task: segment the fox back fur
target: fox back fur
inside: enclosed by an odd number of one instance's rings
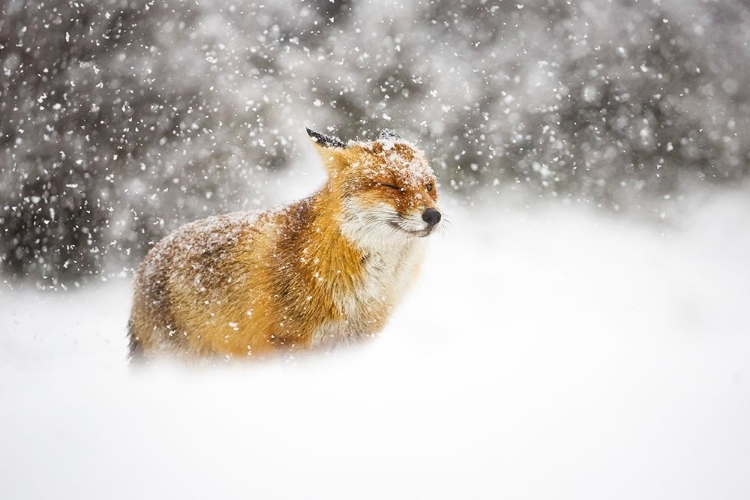
[[[416,278],[425,253],[427,238],[440,221],[435,176],[423,153],[391,131],[384,131],[374,142],[344,142],[307,129],[328,172],[328,182],[312,196],[281,209],[257,213],[243,212],[212,217],[185,225],[154,245],[137,271],[129,331],[131,356],[138,359],[163,351],[195,356],[248,357],[348,343],[370,336],[381,330],[393,309]]]

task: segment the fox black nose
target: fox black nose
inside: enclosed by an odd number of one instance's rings
[[[440,222],[441,218],[441,213],[437,210],[433,208],[428,208],[422,215],[422,219],[431,227],[435,225]]]

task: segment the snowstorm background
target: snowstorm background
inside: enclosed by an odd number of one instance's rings
[[[282,172],[308,154],[305,125],[349,139],[370,139],[382,128],[392,128],[428,152],[441,183],[441,192],[468,203],[495,203],[507,189],[523,189],[527,198],[561,198],[590,204],[615,213],[639,211],[658,218],[681,188],[694,185],[734,185],[750,172],[750,57],[750,11],[744,2],[691,0],[635,1],[457,1],[355,2],[326,0],[257,2],[215,1],[3,1],[0,22],[0,256],[5,276],[50,287],[90,281],[113,269],[131,268],[159,238],[185,222],[216,213],[267,206],[267,172]]]
[[[417,498],[750,499],[750,55],[750,6],[743,0],[520,0],[512,1],[166,0],[0,0],[0,498],[53,498]],[[379,337],[359,347],[286,359],[185,366],[165,360],[141,371],[127,365],[126,330],[134,269],[157,240],[185,222],[228,211],[265,209],[309,195],[323,183],[323,172],[304,127],[343,138],[370,140],[389,127],[426,152],[438,177],[445,229],[432,238],[422,276]]]

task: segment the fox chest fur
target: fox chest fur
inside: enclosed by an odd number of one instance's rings
[[[408,183],[386,168],[374,168],[386,157],[375,150],[352,154],[351,147],[322,145],[311,132],[329,169],[329,181],[316,195],[274,212],[229,214],[187,224],[157,244],[147,256],[136,275],[134,302],[129,325],[132,355],[146,357],[159,350],[201,356],[219,355],[235,357],[262,356],[278,352],[346,344],[372,335],[382,329],[392,311],[416,277],[425,253],[427,236],[437,222],[423,220],[422,214],[434,207],[436,197],[427,184],[435,181],[424,167],[419,176],[412,172],[405,178],[415,181],[425,193],[407,192]],[[406,155],[413,162],[416,152]],[[405,168],[403,161],[395,167]]]

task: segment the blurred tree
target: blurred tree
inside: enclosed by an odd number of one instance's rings
[[[237,90],[237,66],[251,74],[258,59],[240,60],[219,53],[228,34],[212,25],[205,5],[168,2],[110,0],[106,2],[3,2],[0,20],[0,64],[5,75],[0,83],[0,203],[0,262],[13,276],[29,276],[55,285],[58,279],[80,279],[100,272],[109,247],[135,258],[145,252],[153,242],[184,220],[241,206],[242,182],[255,165],[274,168],[284,164],[291,142],[279,140],[267,102],[266,83],[243,93]],[[273,73],[272,64],[264,61],[257,70]]]
[[[684,182],[734,183],[747,177],[750,157],[750,59],[744,56],[750,40],[750,12],[742,1],[666,0],[551,1],[433,0],[362,2],[319,0],[247,1],[59,0],[0,1],[0,264],[10,275],[40,279],[47,284],[96,276],[108,261],[127,267],[169,230],[195,217],[263,204],[265,171],[283,168],[300,155],[295,143],[305,124],[337,133],[344,139],[373,137],[382,128],[393,128],[420,145],[433,158],[444,187],[470,202],[483,193],[520,186],[533,195],[566,197],[624,210],[678,191]]]

